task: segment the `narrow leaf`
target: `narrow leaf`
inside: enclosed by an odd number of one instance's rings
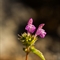
[[[45,59],[42,53],[34,47],[32,45],[31,50],[32,52],[37,55],[43,60],[45,60]]]

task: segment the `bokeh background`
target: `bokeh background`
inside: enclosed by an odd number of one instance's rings
[[[60,4],[59,0],[0,0],[0,60],[25,60],[25,53],[22,48],[23,48],[23,46],[19,40],[18,41],[18,37],[17,35],[22,33],[25,32],[25,27],[27,23],[27,21],[31,18],[33,18],[34,22],[34,24],[37,28],[39,24],[44,23],[45,23],[45,24],[44,28],[47,33],[46,37],[43,39],[39,38],[35,45],[37,49],[39,49],[44,55],[46,59],[47,60],[60,60]],[[39,57],[31,53],[30,52],[28,59],[29,60],[41,60]]]

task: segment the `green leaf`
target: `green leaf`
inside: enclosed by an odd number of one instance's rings
[[[43,60],[45,60],[45,59],[42,53],[33,46],[32,45],[31,50],[32,52],[37,55]]]

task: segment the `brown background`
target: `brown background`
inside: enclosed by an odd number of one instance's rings
[[[18,37],[17,34],[21,34],[21,33],[25,32],[25,29],[24,29],[26,25],[28,20],[32,17],[34,20],[34,24],[37,28],[39,24],[44,23],[45,23],[45,24],[44,28],[47,33],[46,37],[43,39],[39,38],[35,45],[37,49],[39,49],[44,55],[46,59],[47,60],[60,60],[60,4],[59,0],[35,0],[37,1],[33,0],[0,0],[0,60],[25,60],[25,51],[24,53],[22,49],[23,47],[23,46],[19,40],[18,41]],[[30,54],[28,58],[28,60],[39,60],[41,59],[37,56],[31,53]]]

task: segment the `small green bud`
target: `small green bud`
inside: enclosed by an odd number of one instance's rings
[[[30,37],[28,41],[31,42],[31,38]]]

